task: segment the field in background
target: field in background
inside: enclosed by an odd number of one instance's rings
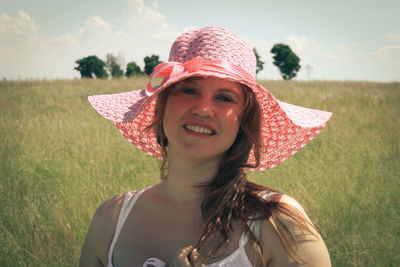
[[[159,181],[158,163],[128,143],[110,122],[103,119],[93,110],[87,101],[87,95],[134,90],[145,86],[146,78],[123,80],[21,81],[0,81],[0,266],[77,266],[81,247],[93,213],[100,203],[115,194],[134,189],[139,189]],[[280,100],[312,108],[332,111],[334,115],[326,128],[304,149],[278,167],[269,171],[251,174],[250,179],[293,196],[304,206],[320,231],[330,252],[333,266],[397,266],[400,262],[400,160],[399,142],[400,136],[400,83],[336,82],[316,81],[312,82],[265,81],[261,83]]]

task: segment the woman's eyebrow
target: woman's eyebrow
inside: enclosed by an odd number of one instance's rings
[[[182,85],[191,85],[196,86],[197,84],[195,81],[191,80],[186,80],[182,82]]]

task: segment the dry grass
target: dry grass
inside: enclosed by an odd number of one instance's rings
[[[93,213],[100,203],[115,194],[133,189],[138,189],[158,181],[158,166],[155,160],[150,158],[128,143],[110,122],[103,120],[87,103],[87,95],[125,91],[143,88],[147,82],[145,78],[122,80],[24,81],[18,82],[0,81],[0,198],[2,205],[0,212],[0,266],[77,266],[81,246]],[[263,81],[263,85],[272,91],[277,98],[291,103],[334,112],[334,116],[326,129],[303,150],[277,168],[269,171],[251,174],[251,179],[294,196],[305,207],[321,232],[330,252],[334,266],[396,266],[400,261],[400,211],[399,207],[400,181],[399,177],[400,83],[336,82],[315,81],[306,82]]]

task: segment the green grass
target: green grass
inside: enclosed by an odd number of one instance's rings
[[[77,266],[81,247],[93,213],[101,202],[117,193],[141,188],[159,181],[158,163],[128,143],[110,122],[103,119],[93,110],[87,101],[87,95],[134,90],[145,86],[147,81],[143,78],[123,80],[19,81],[0,81],[0,266]],[[304,149],[275,169],[258,173],[252,173],[250,179],[294,196],[304,206],[319,229],[328,247],[334,266],[398,266],[400,259],[400,162],[399,157],[400,119],[400,83],[334,82],[317,81],[312,82],[264,81],[261,83],[280,100],[308,107],[332,111],[334,114],[326,129]]]

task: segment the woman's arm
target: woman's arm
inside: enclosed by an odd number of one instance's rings
[[[114,235],[116,225],[121,207],[125,194],[120,194],[102,203],[96,211],[94,215],[82,248],[79,266],[82,267],[102,267],[107,265],[108,251]]]
[[[260,229],[260,244],[266,257],[270,259],[267,265],[269,267],[301,266],[316,267],[330,267],[331,265],[330,258],[324,242],[318,233],[314,229],[310,228],[311,232],[308,232],[302,229],[291,219],[287,215],[277,213],[279,214],[274,214],[282,223],[286,225],[293,234],[297,242],[297,248],[296,253],[303,259],[304,263],[300,264],[295,262],[290,258],[282,244],[275,229],[270,221],[262,221]],[[310,220],[299,203],[291,197],[284,195],[279,202],[289,204],[292,208],[297,210],[303,217],[307,221],[312,225]],[[290,237],[286,235],[290,241]]]

